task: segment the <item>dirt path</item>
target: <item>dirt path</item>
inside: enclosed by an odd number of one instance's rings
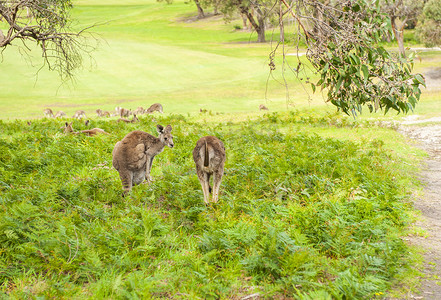
[[[410,236],[408,241],[412,244],[422,248],[424,251],[425,263],[423,271],[425,275],[419,293],[409,294],[406,299],[441,299],[441,125],[420,126],[411,124],[421,124],[422,122],[418,120],[406,120],[400,126],[398,131],[404,134],[417,142],[417,146],[425,150],[430,155],[426,161],[421,174],[421,179],[424,185],[423,194],[414,200],[415,208],[421,212],[421,219],[414,225],[425,230],[427,234],[423,236]]]

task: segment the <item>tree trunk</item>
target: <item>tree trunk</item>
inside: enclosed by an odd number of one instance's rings
[[[284,43],[284,31],[283,14],[283,7],[281,2],[279,5],[279,20],[280,34],[280,38],[279,38],[281,43]]]
[[[258,42],[262,43],[266,41],[265,38],[265,34],[264,17],[262,14],[258,13],[258,18],[257,16],[258,21],[255,20],[252,14],[247,7],[241,7],[240,9],[242,14],[246,15],[253,28],[257,33],[258,34],[258,38],[257,42]]]
[[[196,18],[201,19],[205,17],[205,16],[204,12],[199,2],[199,0],[194,0],[195,3],[197,7],[198,11],[198,17]]]
[[[213,5],[214,7],[214,15],[218,15],[220,14],[218,10],[219,8],[219,0],[215,0]]]
[[[258,35],[258,42],[262,43],[266,41],[265,38],[265,23],[264,16],[260,16],[259,14],[258,19],[258,21],[259,25],[257,29],[256,27],[256,31]]]
[[[391,18],[391,24],[395,37],[396,41],[397,39],[400,54],[404,57],[406,57],[404,45],[404,25],[405,23],[403,21],[403,26],[401,26],[401,30],[397,28],[396,19],[395,15],[394,17],[393,15]]]

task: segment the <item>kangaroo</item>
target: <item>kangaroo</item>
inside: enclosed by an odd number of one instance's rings
[[[120,116],[120,113],[122,108],[118,106],[116,107],[115,108],[115,113],[111,115],[114,116]]]
[[[82,119],[83,117],[86,118],[86,115],[84,110],[77,110],[73,116],[72,118]]]
[[[147,115],[148,114],[150,114],[155,112],[156,111],[161,112],[159,113],[163,113],[163,108],[161,104],[160,103],[156,103],[152,105],[146,110]]]
[[[127,109],[121,108],[119,112],[121,118],[126,117],[128,117],[131,113],[131,111]]]
[[[110,117],[110,113],[108,111],[104,111],[100,109],[97,109],[96,112],[98,117]]]
[[[261,104],[259,106],[259,110],[267,110],[268,111],[269,110],[265,105]]]
[[[78,132],[73,130],[72,123],[74,122],[69,123],[67,122],[66,121],[65,126],[62,127],[64,133],[80,134],[85,134],[89,136],[93,136],[99,134],[110,134],[99,128],[94,128],[89,130],[85,130],[79,131]]]
[[[123,118],[117,119],[119,120],[116,122],[120,123],[118,122],[134,123],[139,122],[139,120],[136,115],[137,114],[134,114],[132,120],[130,120]]]
[[[135,185],[141,184],[144,180],[151,181],[150,174],[154,157],[158,154],[162,152],[165,146],[172,148],[174,147],[173,136],[171,135],[172,127],[168,124],[164,130],[164,127],[158,124],[157,129],[159,136],[155,137],[146,132],[140,131],[139,130],[130,132],[120,141],[116,143],[112,153],[113,159],[112,163],[114,168],[118,171],[121,179],[124,192],[123,195],[126,195],[131,189]]]
[[[46,108],[45,110],[44,108],[43,114],[44,112],[44,116],[48,117],[52,117],[53,119],[54,115],[53,112],[50,108]]]
[[[145,109],[143,107],[139,106],[133,113],[133,114],[140,115],[145,113]]]
[[[210,196],[211,188],[209,182],[211,174],[213,176],[213,185],[212,202],[217,202],[218,200],[219,190],[222,179],[226,157],[225,150],[223,142],[216,137],[212,136],[205,136],[198,140],[193,151],[193,158],[195,162],[197,175],[202,187],[204,198],[206,204],[210,203]]]
[[[62,117],[66,116],[66,112],[65,114],[63,111],[59,111],[55,114],[55,118],[64,118]]]

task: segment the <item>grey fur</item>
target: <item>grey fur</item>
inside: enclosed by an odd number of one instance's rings
[[[174,147],[173,141],[173,137],[171,134],[172,128],[169,124],[165,129],[161,125],[157,125],[157,129],[159,136],[155,137],[146,132],[140,131],[133,131],[126,135],[121,141],[117,142],[112,152],[113,160],[113,166],[119,173],[122,182],[123,188],[125,194],[129,192],[133,186],[142,183],[146,179],[149,183],[151,180],[150,173],[154,157],[158,154],[162,152],[165,146]]]
[[[193,158],[195,162],[197,175],[202,187],[205,203],[210,203],[210,192],[211,188],[209,182],[211,174],[213,176],[213,185],[212,202],[217,202],[218,200],[219,191],[224,171],[224,166],[226,158],[224,143],[216,137],[212,136],[205,136],[198,140],[193,151]]]

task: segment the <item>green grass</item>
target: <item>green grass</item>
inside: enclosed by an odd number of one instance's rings
[[[79,71],[73,83],[62,84],[55,73],[51,73],[44,68],[37,73],[41,63],[38,57],[38,49],[32,49],[32,66],[26,57],[22,57],[16,47],[10,47],[4,52],[0,79],[4,87],[0,99],[0,118],[5,119],[41,117],[43,108],[50,107],[55,110],[64,110],[71,116],[75,110],[81,108],[93,113],[98,108],[113,110],[116,105],[134,109],[138,106],[145,107],[155,102],[162,102],[166,112],[175,113],[197,112],[201,106],[220,112],[255,111],[260,103],[264,102],[266,89],[273,109],[285,108],[285,90],[276,80],[267,81],[269,72],[267,64],[271,44],[247,43],[255,38],[247,32],[234,31],[231,23],[225,24],[222,19],[210,20],[189,23],[184,20],[195,13],[194,7],[177,0],[172,6],[151,0],[124,5],[78,2],[73,12],[78,28],[99,24],[91,30],[99,39],[100,44],[91,61],[85,60],[85,69]],[[300,88],[292,99],[307,106],[307,94]],[[288,73],[289,82],[294,82],[294,76]],[[275,75],[279,81],[281,75]]]
[[[122,5],[118,2],[88,1],[75,1],[75,7],[72,13],[75,28],[98,25],[90,30],[99,40],[99,44],[90,61],[85,56],[84,69],[77,72],[74,82],[61,83],[56,73],[41,68],[38,48],[32,49],[30,58],[21,55],[16,46],[10,47],[3,53],[2,70],[0,77],[2,84],[2,92],[0,96],[0,119],[11,120],[18,118],[39,118],[46,107],[56,110],[63,110],[70,116],[78,109],[83,109],[92,117],[97,108],[112,110],[117,106],[134,109],[139,106],[145,107],[157,102],[162,103],[166,113],[194,113],[203,108],[216,112],[228,113],[256,111],[259,104],[264,103],[273,111],[287,110],[287,95],[282,76],[281,58],[277,57],[278,66],[272,77],[269,73],[268,56],[274,44],[270,43],[262,44],[254,43],[255,33],[234,30],[234,26],[241,23],[240,19],[227,23],[220,17],[211,17],[197,21],[193,20],[196,13],[195,6],[184,1],[176,1],[171,5],[150,1],[131,1]],[[333,107],[324,103],[324,99],[320,93],[312,94],[305,82],[308,77],[315,78],[311,70],[306,68],[308,74],[302,74],[300,80],[286,68],[283,74],[288,83],[290,108],[320,107],[325,111],[334,111]],[[440,57],[424,53],[422,62],[416,64],[416,69],[423,69],[427,65],[436,64]],[[297,58],[290,56],[286,59],[293,68],[299,64]],[[268,40],[279,35],[277,31],[268,30]],[[302,65],[308,65],[306,58],[301,57]]]
[[[400,120],[404,115],[363,114],[356,119],[335,113],[335,108],[325,103],[319,92],[313,96],[304,83],[307,77],[314,77],[310,69],[300,80],[286,70],[290,98],[288,106],[280,66],[269,81],[268,55],[273,45],[253,43],[255,35],[233,29],[240,19],[228,24],[216,17],[190,22],[197,12],[193,6],[180,0],[169,6],[152,0],[106,1],[76,1],[73,16],[78,21],[77,28],[99,23],[93,30],[102,39],[90,65],[79,71],[73,83],[61,84],[56,75],[43,69],[35,75],[40,66],[38,49],[32,49],[32,64],[13,47],[6,49],[1,65],[0,132],[0,298],[129,298],[226,299],[258,293],[267,298],[329,299],[382,298],[397,286],[415,287],[419,256],[401,240],[414,219],[410,196],[417,187],[416,172],[424,153],[409,146],[405,138],[389,128],[379,128],[374,123],[379,120]],[[121,199],[121,185],[117,172],[110,166],[113,145],[131,130],[141,129],[154,134],[156,123],[172,124],[176,148],[164,150],[155,160],[152,171],[153,184],[135,187],[130,197]],[[205,206],[190,154],[197,139],[208,134],[220,137],[228,148],[226,170],[218,205]],[[66,136],[61,133],[61,120],[41,119],[45,107],[64,111],[70,116],[78,109],[85,109],[93,125],[107,130],[112,135],[94,137]],[[113,110],[116,105],[128,108],[146,107],[155,102],[163,103],[165,115],[141,116],[141,124],[118,124],[113,118],[106,120],[93,118],[95,109]],[[414,113],[429,117],[438,115],[440,92],[425,92]],[[418,73],[440,63],[440,53],[427,52],[414,64]],[[271,113],[258,112],[261,102],[270,107]],[[74,129],[85,129],[85,123],[75,120]],[[288,57],[290,64],[296,67],[298,58]],[[30,125],[16,118],[33,119]],[[200,107],[209,111],[199,115]]]
[[[93,137],[63,135],[56,120],[37,120],[28,125],[23,121],[0,123],[0,208],[0,240],[2,247],[0,259],[0,293],[11,298],[45,297],[50,298],[130,298],[225,299],[258,293],[264,297],[292,297],[302,299],[374,298],[383,295],[405,274],[411,274],[415,256],[401,238],[413,219],[409,198],[417,161],[421,154],[412,149],[390,129],[378,129],[369,122],[359,123],[345,116],[299,112],[269,114],[242,121],[206,122],[203,117],[155,116],[160,124],[172,124],[176,148],[166,149],[155,160],[152,171],[153,184],[134,187],[130,197],[122,198],[119,176],[111,166],[111,153],[114,144],[130,130],[143,128],[154,134],[154,127],[149,118],[142,118],[141,124],[122,124],[111,121],[95,121],[95,125],[107,130],[112,135]],[[197,138],[213,133],[224,141],[227,153],[226,169],[219,204],[205,206],[190,154]],[[74,127],[83,130],[84,124],[75,120]],[[346,140],[342,136],[361,137]]]

